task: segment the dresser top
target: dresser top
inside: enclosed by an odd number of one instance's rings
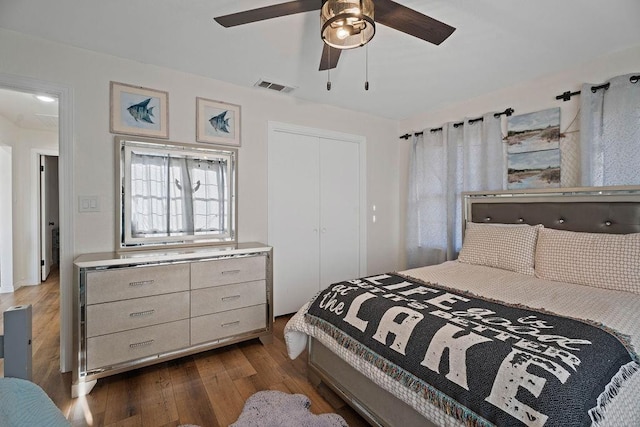
[[[173,261],[182,260],[193,260],[211,257],[241,255],[266,252],[271,251],[271,247],[262,243],[251,242],[226,245],[180,248],[173,248],[139,251],[115,252],[92,253],[80,255],[74,260],[74,264],[78,267],[82,268],[101,267],[131,264]]]

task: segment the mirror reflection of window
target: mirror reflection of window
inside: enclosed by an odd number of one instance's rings
[[[193,212],[193,227],[196,234],[202,231],[217,231],[224,234],[228,229],[228,224],[225,223],[227,218],[229,218],[229,212],[222,211],[230,205],[227,202],[228,195],[226,193],[227,187],[227,162],[222,160],[189,160],[185,159],[191,180],[191,189]]]
[[[229,230],[228,193],[228,164],[226,160],[195,159],[165,154],[152,154],[131,152],[131,237],[156,237],[207,234],[228,234]]]

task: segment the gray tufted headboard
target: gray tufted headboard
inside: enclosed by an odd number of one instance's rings
[[[640,232],[640,186],[621,186],[619,187],[589,187],[534,190],[483,192],[467,192],[462,194],[463,206],[463,229],[467,221],[482,223],[526,224],[543,224],[545,227],[572,231],[623,234]]]

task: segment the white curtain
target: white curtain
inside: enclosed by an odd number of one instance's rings
[[[162,234],[166,235],[166,231],[169,227],[168,193],[168,157],[143,154],[131,153],[131,232],[134,237]]]
[[[148,236],[190,235],[215,231],[223,234],[228,232],[228,224],[229,212],[224,212],[227,208],[228,188],[227,163],[219,160],[197,160],[180,157],[131,153],[131,196],[132,210],[131,227],[133,237]]]
[[[207,231],[215,231],[226,232],[229,226],[224,222],[230,218],[230,213],[224,211],[228,208],[227,198],[228,182],[226,162],[218,160],[205,160],[195,161],[191,160],[192,164],[189,168],[192,181],[198,187],[193,193],[192,201],[193,203],[193,215],[194,227],[196,232]]]
[[[449,122],[440,130],[425,129],[422,135],[414,136],[410,157],[406,239],[407,263],[409,268],[439,263],[456,258],[461,245],[462,214],[461,207],[461,191],[492,190],[502,189],[506,171],[504,165],[504,151],[502,141],[500,119],[495,117],[493,113],[487,113],[481,121],[464,121],[461,127]]]
[[[582,185],[589,186],[627,185],[640,184],[640,84],[633,74],[616,77],[610,80],[608,89],[593,90],[594,84],[584,84],[581,90],[580,136]]]

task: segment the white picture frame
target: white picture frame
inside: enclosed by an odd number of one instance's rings
[[[164,91],[126,84],[112,81],[110,85],[110,132],[116,134],[122,134],[169,139],[169,127],[168,92]]]
[[[240,133],[241,109],[239,105],[208,99],[196,97],[196,142],[228,145],[238,147],[241,145]]]

